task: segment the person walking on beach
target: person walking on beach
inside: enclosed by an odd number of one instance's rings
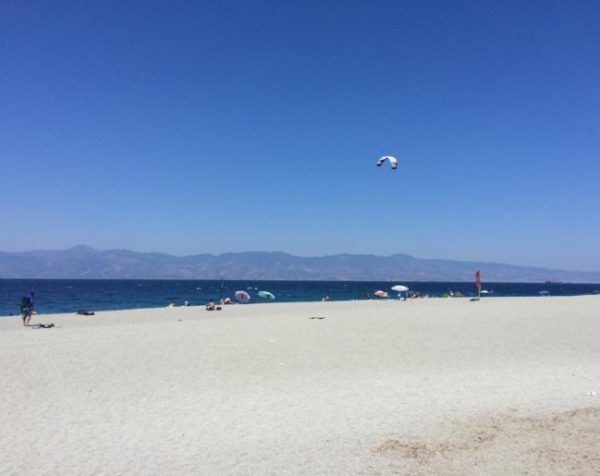
[[[33,301],[34,293],[31,291],[30,296],[26,296],[22,297],[21,302],[21,314],[23,322],[23,326],[28,326],[33,312],[34,303]]]

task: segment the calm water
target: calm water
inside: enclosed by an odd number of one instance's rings
[[[391,297],[397,295],[389,289],[398,282],[291,281],[140,280],[24,280],[0,279],[0,317],[19,314],[20,297],[32,290],[35,294],[35,306],[38,313],[75,312],[80,309],[95,311],[121,309],[164,307],[174,300],[180,306],[186,299],[192,305],[203,305],[210,299],[218,300],[222,296],[233,296],[236,290],[244,290],[252,296],[251,303],[262,302],[255,294],[260,290],[268,290],[274,294],[278,302],[319,301],[326,294],[333,300],[344,300],[367,299],[376,290],[381,289],[389,292]],[[489,291],[488,297],[513,296],[540,296],[540,291],[555,295],[580,295],[600,292],[600,284],[524,283],[483,283],[483,289]],[[462,282],[402,282],[412,290],[432,296],[440,296],[450,291],[459,292],[467,296],[475,295],[475,284]]]

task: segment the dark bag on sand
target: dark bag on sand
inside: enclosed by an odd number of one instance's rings
[[[21,301],[21,307],[22,309],[26,308],[30,308],[32,306],[32,302],[30,297],[26,296],[24,296]]]

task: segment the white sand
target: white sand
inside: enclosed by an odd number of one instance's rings
[[[558,298],[492,298],[470,303],[467,299],[436,299],[389,302],[374,301],[226,306],[221,312],[208,312],[198,307],[96,313],[89,317],[70,315],[33,316],[32,322],[54,322],[54,329],[23,329],[19,317],[0,318],[0,475],[51,474],[479,474],[600,474],[600,296]]]

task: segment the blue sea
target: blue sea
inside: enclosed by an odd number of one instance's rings
[[[35,292],[35,308],[38,313],[64,313],[75,312],[82,309],[92,311],[166,307],[172,300],[179,306],[186,300],[192,305],[205,305],[211,298],[217,302],[221,296],[230,296],[233,300],[235,291],[244,289],[251,297],[250,304],[263,301],[256,295],[259,290],[267,290],[274,294],[277,302],[295,302],[318,301],[326,295],[332,300],[352,300],[374,298],[373,292],[380,289],[389,292],[390,298],[398,295],[389,289],[399,282],[321,281],[181,280],[126,280],[0,279],[0,316],[19,315],[21,297],[31,291]],[[600,293],[600,284],[542,283],[483,283],[484,297],[521,296],[561,296],[595,294]],[[457,291],[468,297],[476,294],[475,283],[461,282],[401,282],[413,291],[434,297]]]

